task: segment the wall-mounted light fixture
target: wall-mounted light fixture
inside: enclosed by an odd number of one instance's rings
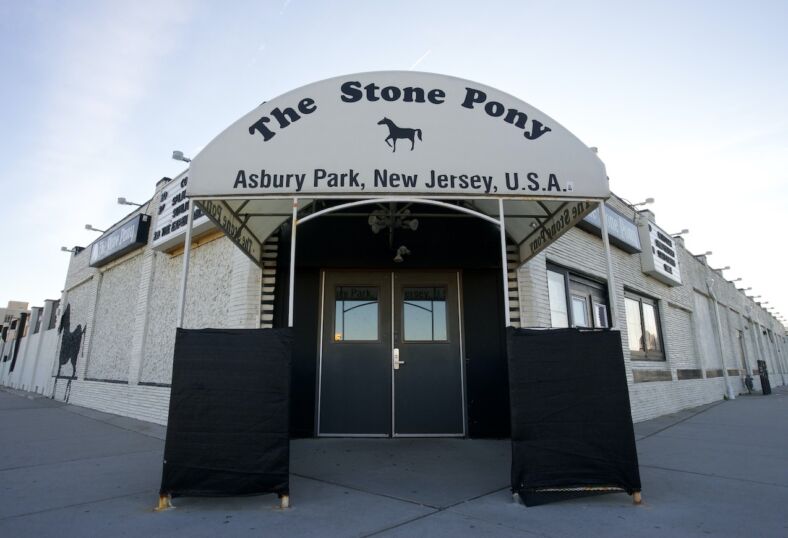
[[[85,227],[86,230],[93,231],[97,232],[104,233],[107,231],[105,230],[97,229],[90,224],[86,224]]]
[[[179,150],[175,150],[172,154],[172,159],[189,163],[191,159],[185,156],[183,152]]]
[[[645,205],[652,204],[655,202],[655,199],[651,197],[645,199],[645,201],[638,203],[632,204],[633,209],[634,208]]]
[[[135,203],[128,200],[124,197],[118,197],[116,202],[120,205],[130,205],[140,207],[143,205],[141,204]]]
[[[685,235],[689,233],[689,229],[685,229],[687,228],[683,229],[680,232],[672,234],[671,233],[672,237],[677,238],[681,236]]]

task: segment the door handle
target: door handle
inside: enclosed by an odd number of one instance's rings
[[[400,353],[398,348],[394,348],[392,354],[392,359],[393,369],[396,370],[400,369],[401,365],[405,364],[405,361],[400,361],[399,359]]]

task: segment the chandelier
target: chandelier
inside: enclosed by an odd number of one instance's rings
[[[368,223],[373,233],[377,234],[384,230],[388,229],[389,247],[393,249],[395,229],[402,229],[414,231],[418,230],[419,220],[411,216],[411,212],[409,208],[410,204],[397,209],[397,204],[392,202],[387,207],[381,204],[368,216]]]

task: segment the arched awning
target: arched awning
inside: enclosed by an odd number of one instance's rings
[[[594,151],[550,117],[513,96],[479,83],[442,75],[404,71],[389,71],[346,75],[306,85],[258,106],[219,134],[191,161],[186,194],[257,264],[261,264],[262,242],[288,219],[293,219],[289,317],[292,326],[293,270],[297,224],[318,200],[416,200],[449,206],[496,222],[500,228],[503,278],[506,284],[506,234],[519,245],[520,262],[525,262],[572,227],[610,194],[604,165]],[[181,325],[193,214],[190,210],[178,320]],[[508,291],[503,292],[508,326]]]
[[[348,75],[309,84],[260,105],[226,129],[202,150],[190,164],[187,195],[198,203],[221,229],[259,265],[263,241],[291,216],[294,197],[302,213],[307,214],[315,199],[369,199],[398,197],[437,200],[472,209],[497,220],[502,199],[508,236],[519,245],[521,263],[526,261],[593,210],[593,203],[610,197],[605,168],[596,153],[550,117],[517,98],[478,83],[447,76],[406,71],[394,71]]]

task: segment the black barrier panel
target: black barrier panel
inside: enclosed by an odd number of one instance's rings
[[[512,488],[528,506],[556,500],[597,493],[604,488],[616,488],[632,493],[641,489],[638,464],[620,334],[616,331],[582,331],[575,329],[534,330],[509,328],[507,334],[512,432]]]
[[[169,413],[164,458],[161,493],[176,496],[215,496],[248,495],[270,493],[289,494],[289,405],[290,363],[292,340],[290,329],[215,329],[193,330],[177,329]]]
[[[772,393],[770,383],[767,365],[765,360],[757,360],[759,374],[761,382],[762,394],[765,395],[769,395]]]

